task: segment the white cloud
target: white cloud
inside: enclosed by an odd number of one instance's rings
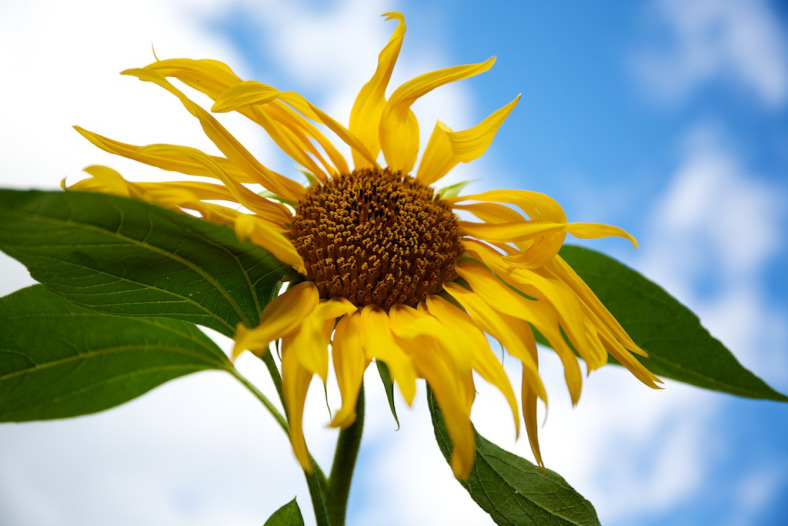
[[[788,474],[788,464],[784,461],[779,461],[767,466],[760,466],[752,471],[740,482],[736,497],[736,508],[726,522],[726,526],[745,526],[757,523],[758,518],[765,506],[782,498],[777,492],[778,488],[784,487]]]
[[[0,522],[23,525],[104,524],[257,524],[296,493],[309,525],[314,523],[302,477],[283,434],[250,395],[221,375],[202,374],[168,384],[117,410],[75,420],[3,426],[0,438]],[[204,31],[200,17],[231,6],[220,1],[56,2],[4,2],[0,8],[0,65],[20,80],[0,86],[0,95],[9,103],[0,108],[0,153],[7,169],[3,185],[54,187],[59,178],[97,160],[137,171],[138,167],[102,157],[69,128],[76,123],[131,142],[174,141],[210,149],[199,128],[167,93],[115,74],[126,67],[146,64],[152,40],[160,56],[212,56],[232,63],[244,75],[243,61],[227,42]],[[547,462],[596,505],[604,522],[620,521],[691,497],[709,462],[707,421],[719,410],[712,396],[672,384],[662,393],[645,389],[623,371],[610,368],[590,376],[579,408],[571,410],[558,362],[548,353],[542,361],[551,396],[551,409],[542,444]],[[399,402],[403,430],[396,432],[375,379],[370,377],[367,434],[351,503],[363,525],[385,516],[390,524],[483,524],[491,520],[474,505],[455,481],[435,445],[423,392],[412,411]],[[673,215],[666,228],[673,236],[657,236],[644,267],[654,267],[693,303],[692,276],[663,257],[689,240],[708,237],[724,268],[736,273],[753,271],[770,253],[771,225],[761,214],[774,214],[773,194],[749,183],[742,167],[725,169],[725,185],[736,192],[723,193],[706,174],[719,162],[720,149],[690,150],[655,221],[660,232],[663,210]],[[378,51],[394,27],[376,18],[386,8],[381,4],[349,0],[313,15],[301,4],[245,3],[258,9],[261,37],[293,78],[327,94],[321,104],[332,113],[347,117],[354,94],[373,69]],[[500,395],[481,385],[473,419],[490,439],[529,458],[527,441],[512,444],[511,418]],[[458,129],[473,123],[467,93],[461,85],[447,88],[418,108],[427,135],[437,117]],[[749,247],[747,255],[731,254],[731,240],[719,233],[715,203],[722,202],[742,208],[735,195],[747,196],[750,225],[758,234],[741,241]],[[329,465],[334,432],[323,427],[328,420],[321,390],[317,383],[310,392],[306,414],[308,444],[323,466]],[[430,50],[414,58],[405,53],[395,81],[451,63]],[[722,304],[717,324],[728,331],[724,341],[746,340],[751,331]],[[259,363],[247,357],[238,366],[254,381],[268,388]],[[763,313],[762,297],[731,297],[731,306]],[[752,88],[785,97],[779,81],[758,81],[778,88]],[[683,198],[685,190],[696,193],[699,209]],[[234,123],[243,137],[254,137],[243,122]],[[709,263],[696,251],[700,269]],[[633,465],[645,452],[649,459]],[[336,392],[328,393],[336,408]]]
[[[6,73],[0,94],[5,102],[0,110],[0,152],[4,162],[2,178],[3,186],[55,188],[64,176],[78,177],[86,164],[106,163],[131,175],[145,172],[138,164],[101,153],[71,128],[75,124],[132,143],[172,142],[211,149],[197,122],[186,113],[174,97],[150,84],[144,85],[132,78],[118,75],[124,69],[142,66],[153,61],[152,44],[161,57],[186,56],[194,57],[211,56],[236,64],[241,62],[237,54],[222,40],[205,33],[197,8],[204,9],[206,2],[192,5],[185,1],[156,2],[151,0],[106,3],[94,0],[80,0],[66,3],[36,0],[22,3],[3,3],[0,9],[0,64]],[[240,122],[241,132],[248,134],[249,127]]]
[[[788,94],[788,42],[777,18],[765,0],[656,0],[649,13],[658,27],[669,34],[667,45],[663,42],[664,36],[649,43],[647,48],[636,56],[635,69],[647,90],[666,100],[681,100],[706,82],[730,79],[767,106],[782,106]]]
[[[708,125],[700,125],[687,134],[680,163],[664,196],[655,208],[652,223],[652,239],[643,244],[642,262],[647,274],[688,303],[691,308],[700,313],[705,326],[724,341],[746,365],[759,369],[768,380],[783,381],[787,377],[778,373],[785,368],[768,367],[768,363],[786,363],[786,358],[777,351],[788,343],[783,322],[785,313],[770,304],[765,295],[767,286],[762,280],[763,270],[773,257],[784,249],[785,240],[782,228],[788,207],[788,195],[784,186],[770,183],[744,165],[737,154],[735,144],[718,129]],[[713,284],[713,294],[700,297],[697,285],[704,282]]]
[[[72,420],[2,426],[0,437],[0,522],[20,525],[165,524],[260,524],[268,514],[297,494],[308,524],[315,524],[302,474],[281,431],[249,394],[222,375],[200,374],[163,386],[135,401],[108,412]],[[249,69],[235,49],[219,35],[206,33],[205,20],[237,4],[211,0],[192,2],[186,0],[121,2],[36,0],[0,3],[0,65],[8,74],[0,89],[5,104],[0,108],[0,155],[4,164],[1,186],[54,188],[63,176],[76,177],[86,164],[106,163],[133,179],[156,177],[155,172],[131,162],[101,153],[70,128],[75,124],[130,143],[172,142],[214,151],[199,127],[170,94],[117,73],[152,61],[151,43],[160,57],[212,57],[228,62],[245,78]],[[245,2],[258,23],[266,50],[296,81],[325,94],[319,104],[345,121],[355,94],[374,69],[378,52],[395,26],[378,16],[392,7],[382,3],[346,1],[314,14],[302,4]],[[388,441],[403,455],[411,454],[412,469],[420,469],[422,453],[429,457],[448,496],[435,501],[434,512],[462,494],[433,444],[429,421],[409,427],[412,439],[399,440],[391,422],[370,417],[369,442]],[[457,129],[470,125],[468,94],[462,86],[448,86],[416,110],[424,123],[423,142],[438,117]],[[329,466],[336,432],[325,428],[328,419],[321,389],[315,383],[308,399],[305,431],[311,451],[324,466]],[[398,489],[408,486],[412,473],[391,469],[393,479],[382,480],[362,508],[366,514],[387,497],[393,511],[402,510]],[[395,83],[425,71],[452,65],[426,47],[419,55],[404,55],[395,73]],[[260,135],[245,120],[226,118],[235,134],[259,156],[267,159],[272,153],[259,143]],[[2,256],[4,294],[31,282],[20,265]],[[243,359],[237,364],[243,373],[272,392],[257,360]],[[463,495],[464,506],[439,516],[469,516],[462,509],[484,515]],[[398,458],[384,453],[369,462],[384,469]],[[374,411],[387,415],[386,402],[376,398]],[[336,392],[328,392],[336,409]]]
[[[660,244],[685,243],[673,250],[681,256],[673,259],[673,272],[697,273],[696,264],[709,268],[710,263],[722,273],[725,280],[755,280],[766,260],[779,250],[782,240],[781,222],[788,200],[783,190],[762,182],[756,174],[750,174],[734,154],[735,147],[728,144],[721,131],[711,125],[702,125],[695,128],[684,141],[682,161],[666,194],[655,212],[654,229]],[[685,258],[690,258],[690,265],[685,265]]]
[[[635,267],[692,308],[706,325],[744,364],[776,386],[786,385],[788,364],[781,350],[788,346],[784,324],[786,313],[769,301],[762,278],[764,266],[783,248],[784,238],[779,226],[785,221],[785,189],[752,172],[725,134],[709,126],[700,126],[687,134],[677,166],[663,195],[657,195],[650,213],[652,225],[642,237]],[[539,360],[550,398],[550,409],[545,426],[540,430],[543,455],[548,464],[594,504],[603,524],[633,524],[643,515],[655,516],[683,505],[690,506],[711,483],[708,479],[715,465],[728,461],[729,451],[720,445],[727,439],[717,434],[724,416],[725,397],[668,381],[663,391],[647,390],[621,368],[604,368],[588,377],[580,404],[573,410],[566,392],[561,365],[552,352],[545,352]],[[528,459],[532,457],[525,439],[513,446],[506,406],[491,390],[480,387],[474,408],[474,423],[488,438]],[[753,504],[741,516],[750,518],[775,486],[773,476],[766,485],[755,485],[747,474]],[[705,294],[698,284],[707,279],[713,280],[712,295]],[[513,379],[519,374],[514,366],[509,372]]]

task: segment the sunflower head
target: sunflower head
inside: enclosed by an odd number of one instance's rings
[[[483,155],[520,96],[467,130],[455,131],[438,121],[419,159],[420,128],[411,107],[415,101],[439,87],[489,70],[495,60],[446,68],[417,76],[388,93],[388,85],[405,33],[404,17],[397,12],[385,15],[398,23],[369,81],[359,90],[346,127],[298,94],[253,81],[242,80],[225,64],[210,60],[167,59],[125,73],[167,89],[196,120],[223,155],[215,157],[185,146],[127,144],[78,128],[87,139],[106,151],[178,173],[203,179],[161,183],[132,183],[105,166],[88,168],[91,178],[74,184],[71,189],[109,192],[144,200],[230,226],[239,235],[263,247],[303,276],[301,282],[272,300],[261,312],[259,326],[236,328],[234,356],[248,349],[261,356],[273,340],[281,340],[282,385],[293,449],[304,470],[313,470],[301,427],[307,390],[316,374],[325,383],[332,367],[343,399],[330,424],[343,428],[352,424],[365,369],[373,360],[385,363],[407,404],[415,399],[418,378],[426,380],[435,395],[453,443],[452,467],[457,478],[467,478],[476,452],[470,417],[478,376],[497,387],[508,401],[518,433],[521,412],[536,461],[542,463],[537,436],[537,400],[548,401],[541,378],[534,331],[538,331],[560,357],[573,404],[578,402],[583,377],[578,354],[589,372],[604,365],[612,355],[646,385],[655,387],[658,381],[633,355],[646,356],[558,252],[568,234],[587,239],[613,235],[635,240],[621,229],[605,225],[569,222],[561,206],[547,195],[525,190],[493,190],[471,195],[442,197],[431,187],[458,164],[470,162]],[[213,113],[237,111],[261,126],[277,145],[311,176],[308,188],[272,170],[248,152],[215,117]],[[509,379],[488,340],[495,339],[522,365],[520,409]],[[199,106],[167,79],[179,80],[215,100],[210,112]],[[352,159],[344,158],[323,129],[350,148]],[[471,220],[459,220],[460,210]]]
[[[433,189],[420,183],[415,178],[385,169],[364,168],[332,179],[323,185],[313,185],[297,205],[289,233],[291,241],[304,262],[307,278],[316,285],[322,298],[346,298],[356,306],[376,305],[388,310],[392,305],[401,304],[415,307],[429,295],[439,292],[443,284],[455,277],[455,262],[463,252],[458,222],[449,204],[437,197]]]

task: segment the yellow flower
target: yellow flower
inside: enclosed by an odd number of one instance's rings
[[[536,419],[537,400],[548,401],[539,373],[534,328],[544,336],[561,359],[573,404],[580,398],[582,375],[575,350],[590,371],[605,365],[609,353],[651,388],[659,382],[632,354],[646,356],[558,253],[567,233],[584,239],[614,235],[634,239],[618,227],[568,221],[560,205],[544,194],[521,190],[497,190],[463,196],[436,193],[432,186],[460,162],[467,163],[483,155],[519,97],[468,130],[455,131],[438,121],[417,165],[420,126],[410,107],[417,99],[438,87],[487,71],[495,60],[437,70],[412,79],[385,96],[406,29],[402,14],[388,13],[398,26],[379,56],[377,69],[358,94],[346,128],[296,93],[238,78],[226,64],[210,60],[166,60],[123,72],[171,91],[197,120],[224,157],[216,157],[188,147],[165,145],[133,146],[77,128],[91,142],[107,151],[167,170],[211,178],[217,182],[131,183],[109,168],[94,166],[86,170],[93,176],[69,188],[114,193],[201,215],[206,220],[231,226],[239,235],[265,248],[299,272],[304,279],[265,306],[258,327],[238,326],[234,354],[247,350],[261,355],[273,340],[282,339],[282,378],[293,449],[304,470],[313,469],[301,429],[306,393],[315,374],[326,383],[331,358],[342,399],[330,425],[344,428],[352,424],[364,372],[372,360],[384,361],[407,404],[414,402],[417,378],[425,379],[435,394],[454,446],[451,464],[457,478],[467,479],[476,452],[470,414],[475,392],[473,371],[499,389],[510,404],[517,431],[520,427],[517,401],[512,387],[486,336],[496,339],[522,364],[522,411],[532,451],[541,465]],[[273,171],[256,159],[209,113],[169,83],[170,76],[214,99],[213,112],[238,111],[263,127],[280,148],[307,172],[313,184],[306,187]],[[353,169],[316,124],[324,126],[351,149]],[[457,210],[480,221],[460,220]],[[241,207],[229,208],[215,201],[236,203]]]

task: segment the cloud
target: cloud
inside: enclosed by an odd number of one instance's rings
[[[737,154],[736,143],[719,128],[708,124],[702,124],[693,128],[684,138],[681,160],[664,195],[655,208],[652,221],[652,238],[644,243],[642,265],[646,273],[702,314],[704,325],[725,342],[745,364],[758,368],[778,382],[787,378],[767,363],[786,363],[777,350],[785,347],[788,342],[781,318],[786,314],[767,297],[768,284],[763,282],[764,270],[785,247],[783,231],[788,209],[788,191],[784,185],[771,182],[745,165]]]
[[[786,357],[779,351],[788,345],[783,322],[787,314],[769,298],[762,272],[782,250],[786,195],[785,187],[770,181],[767,174],[755,173],[723,131],[710,125],[698,125],[685,134],[676,166],[663,193],[655,197],[644,214],[650,218],[650,226],[640,238],[641,247],[632,265],[693,309],[705,324],[745,365],[778,386],[788,381]],[[547,351],[540,355],[540,367],[551,400],[546,424],[540,431],[543,455],[549,467],[564,476],[570,484],[594,504],[603,524],[632,524],[647,516],[657,520],[672,510],[697,507],[692,503],[716,483],[710,478],[718,465],[727,465],[729,452],[721,444],[720,429],[725,429],[726,397],[667,381],[665,390],[655,391],[643,387],[625,371],[611,366],[594,372],[585,383],[581,404],[572,409],[563,381],[563,369],[553,353]],[[508,428],[500,423],[508,421],[505,404],[481,384],[474,408],[474,421],[483,435],[526,458],[532,458],[526,441],[514,444]],[[752,483],[757,474],[747,466],[736,472],[747,479],[754,497],[741,506],[743,516],[752,517],[774,486],[766,488]],[[510,377],[516,378],[517,370],[510,370]]]
[[[108,3],[94,0],[0,3],[0,65],[11,80],[0,85],[0,95],[6,102],[0,110],[0,156],[5,164],[0,179],[2,186],[54,188],[63,176],[76,177],[87,164],[100,163],[112,166],[131,179],[151,179],[160,175],[135,163],[100,152],[70,128],[75,124],[136,145],[161,142],[190,145],[215,152],[195,120],[167,92],[117,74],[122,70],[152,62],[151,43],[160,57],[211,57],[225,61],[247,79],[252,68],[227,37],[207,30],[208,20],[235,6],[250,7],[267,51],[295,81],[324,94],[321,106],[346,121],[355,93],[373,72],[379,51],[395,25],[381,21],[384,4],[346,1],[315,13],[304,5],[245,3],[140,0]],[[0,451],[0,523],[56,526],[72,524],[257,524],[296,494],[309,525],[315,523],[303,477],[283,434],[254,399],[227,378],[201,374],[173,381],[120,408],[80,419],[3,426]],[[423,142],[438,117],[457,129],[472,124],[467,88],[449,85],[416,109],[424,124]],[[309,395],[304,429],[313,455],[324,465],[330,465],[335,431],[324,428],[329,421],[321,388],[316,383]],[[404,55],[397,69],[395,83],[432,69],[453,65],[427,46],[419,55]],[[219,117],[259,158],[271,158],[260,133],[244,120],[223,115]],[[20,264],[2,256],[3,294],[31,283]],[[428,427],[416,426],[418,446],[406,439],[401,447],[432,448],[433,464],[443,464]],[[271,391],[258,360],[241,359],[237,367],[252,380]],[[449,469],[436,469],[450,493],[449,502],[464,491],[453,482]],[[380,502],[388,483],[369,498],[370,507]],[[388,421],[379,423],[387,436],[393,425]],[[410,479],[405,475],[393,484],[403,485]],[[387,407],[385,400],[376,400],[376,407]],[[336,409],[336,392],[328,392]]]
[[[788,96],[788,45],[783,29],[766,0],[655,0],[649,12],[652,24],[658,28],[655,36],[635,58],[634,68],[646,90],[667,101],[681,101],[707,82],[731,81],[751,94],[767,107],[781,107]]]
[[[79,419],[38,423],[4,424],[0,436],[0,524],[56,526],[78,524],[256,524],[296,494],[308,514],[308,492],[285,437],[256,401],[232,380],[207,373],[171,382],[120,408]],[[4,162],[0,182],[5,187],[55,188],[63,176],[78,177],[83,167],[97,162],[113,166],[132,178],[148,175],[144,167],[100,152],[70,128],[76,124],[131,143],[171,142],[213,150],[196,121],[167,92],[118,74],[122,70],[152,62],[151,43],[161,57],[214,57],[232,64],[243,75],[245,68],[241,55],[223,38],[206,32],[203,16],[223,3],[218,1],[144,0],[108,3],[95,0],[0,2],[0,65],[5,73],[0,90],[0,156]],[[31,283],[22,266],[2,255],[3,294]],[[257,155],[263,151],[254,139],[260,133],[243,120],[223,118]]]
[[[123,141],[139,144],[162,142],[191,145],[211,151],[216,150],[205,137],[197,121],[189,116],[174,97],[156,87],[118,74],[123,70],[153,62],[152,44],[161,58],[210,56],[237,65],[243,63],[239,55],[224,39],[206,33],[202,16],[216,1],[189,2],[185,0],[162,2],[147,0],[106,3],[95,0],[77,0],[66,3],[43,0],[26,2],[4,2],[0,8],[0,64],[5,72],[0,94],[5,102],[0,110],[0,151],[3,161],[3,186],[55,188],[63,177],[79,177],[84,166],[96,163],[107,164],[132,177],[139,174],[156,177],[156,172],[129,161],[100,152],[71,128],[76,124]],[[237,118],[232,129],[244,138],[251,137],[252,125]]]
[[[702,258],[701,264],[705,266],[714,261],[721,265],[722,280],[755,280],[768,259],[781,249],[782,233],[780,225],[788,199],[784,189],[762,181],[763,177],[749,172],[735,154],[735,146],[718,127],[703,123],[690,131],[684,139],[680,164],[665,195],[655,211],[654,228],[662,243],[668,244],[673,238],[688,245],[675,251],[679,254]],[[678,257],[673,265],[678,273],[683,265],[683,257]],[[688,272],[698,272],[690,265]]]
[[[303,4],[244,3],[169,1],[105,2],[81,0],[67,3],[38,1],[5,3],[0,8],[0,64],[20,81],[0,85],[5,105],[1,109],[0,152],[7,168],[4,185],[53,187],[62,176],[75,174],[90,162],[105,162],[134,175],[142,168],[99,153],[69,128],[76,123],[128,142],[177,142],[212,150],[199,128],[169,94],[116,74],[122,69],[149,62],[151,40],[160,56],[211,56],[230,62],[243,76],[253,68],[223,35],[205,31],[205,20],[237,5],[247,8],[272,59],[299,85],[325,94],[320,104],[333,114],[347,117],[355,92],[373,70],[378,52],[394,26],[377,18],[384,4],[348,0],[314,13]],[[0,450],[0,523],[53,525],[74,524],[256,524],[296,493],[309,525],[313,523],[306,486],[283,434],[250,395],[224,377],[206,373],[170,383],[121,408],[93,416],[68,421],[4,426]],[[543,433],[543,447],[548,463],[597,506],[604,523],[626,520],[644,511],[690,499],[707,473],[709,421],[719,413],[719,403],[710,395],[672,384],[664,393],[645,389],[622,370],[610,368],[590,376],[579,408],[573,410],[564,389],[560,363],[547,352],[542,362],[551,395],[550,416]],[[764,315],[763,297],[736,289],[714,306],[699,299],[692,283],[711,264],[695,242],[702,238],[720,262],[724,277],[756,274],[772,252],[773,230],[765,215],[778,214],[772,189],[753,183],[746,168],[724,156],[726,149],[714,143],[709,148],[689,145],[671,188],[655,211],[654,232],[641,242],[648,250],[641,268],[651,268],[687,301],[717,320],[726,341],[745,341],[761,326],[742,321],[740,308]],[[423,390],[413,410],[399,404],[403,430],[396,432],[373,374],[368,383],[368,425],[351,505],[360,525],[384,515],[391,524],[481,524],[488,520],[453,479],[434,442]],[[465,86],[448,86],[416,108],[425,126],[423,142],[437,117],[459,130],[478,119]],[[526,440],[514,445],[508,409],[500,395],[481,385],[473,417],[483,434],[530,459]],[[334,432],[323,427],[328,421],[322,390],[315,384],[307,401],[306,432],[310,448],[323,465],[329,465]],[[685,91],[710,78],[733,71],[766,102],[785,100],[784,71],[781,63],[770,76],[717,67],[697,78],[686,72]],[[715,202],[746,210],[748,254],[737,254],[721,231]],[[416,56],[405,52],[394,83],[452,62],[428,47]],[[233,131],[258,154],[269,154],[244,121],[233,121]],[[259,362],[246,356],[237,366],[270,393]],[[689,270],[668,257],[686,245],[686,258],[699,261]],[[728,167],[721,189],[713,176],[719,166]],[[775,60],[773,49],[755,61]],[[336,408],[336,393],[331,389],[328,397]]]

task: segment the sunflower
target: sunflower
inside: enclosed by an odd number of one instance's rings
[[[440,86],[486,72],[495,60],[437,70],[407,81],[387,96],[386,90],[406,32],[403,15],[389,12],[385,17],[398,25],[380,55],[375,73],[357,94],[347,128],[298,94],[254,81],[242,81],[226,64],[211,60],[159,60],[145,67],[123,72],[166,89],[194,116],[224,156],[212,156],[188,147],[158,144],[141,147],[119,142],[77,127],[81,134],[103,150],[163,169],[213,180],[131,183],[109,168],[95,165],[85,169],[91,176],[68,189],[107,192],[143,200],[233,227],[238,236],[265,248],[296,271],[299,277],[263,309],[257,327],[237,326],[233,356],[247,350],[262,356],[272,341],[281,340],[281,363],[284,401],[290,422],[290,442],[304,470],[313,469],[301,427],[307,388],[316,374],[325,384],[331,360],[342,400],[330,424],[343,429],[353,424],[364,372],[373,360],[384,362],[406,403],[415,401],[417,380],[426,379],[444,416],[453,445],[451,465],[456,477],[466,479],[474,461],[475,445],[470,413],[475,394],[474,372],[501,391],[510,406],[517,431],[521,424],[515,392],[487,337],[495,339],[522,365],[521,406],[529,441],[538,464],[543,465],[537,437],[537,400],[548,401],[539,372],[535,331],[542,335],[561,358],[572,403],[578,403],[583,377],[577,356],[583,358],[588,372],[605,365],[610,354],[645,384],[655,388],[659,381],[633,355],[646,356],[571,267],[557,254],[568,233],[580,238],[620,236],[636,242],[627,232],[609,225],[569,222],[560,204],[545,194],[522,190],[494,190],[460,197],[457,185],[436,191],[432,186],[457,165],[480,158],[518,101],[519,96],[468,130],[455,131],[438,121],[417,164],[420,126],[411,108],[416,100]],[[259,125],[310,179],[307,187],[268,168],[255,158],[208,112],[170,83],[172,77],[213,99],[212,112],[238,111]],[[327,130],[350,149],[352,159],[344,158],[322,130]]]

